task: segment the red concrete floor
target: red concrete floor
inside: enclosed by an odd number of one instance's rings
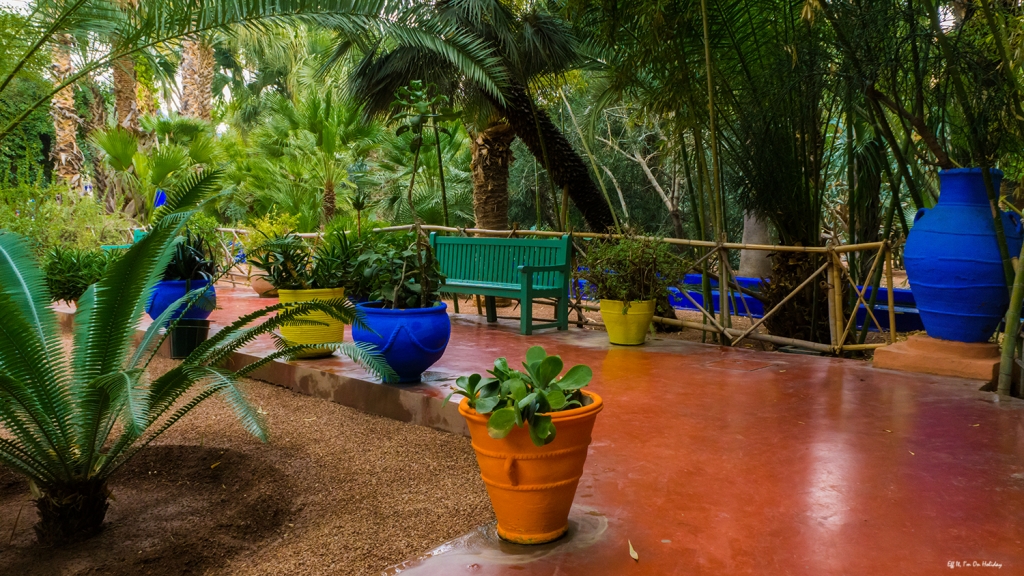
[[[569,364],[587,363],[595,372],[592,388],[604,397],[606,407],[598,418],[584,474],[574,502],[574,535],[537,551],[497,543],[486,529],[400,568],[406,574],[485,574],[930,575],[957,569],[955,562],[999,563],[1003,568],[971,567],[970,573],[1024,574],[1024,401],[1002,400],[978,390],[979,382],[877,370],[865,362],[743,350],[675,341],[658,341],[636,348],[608,346],[603,333],[573,329],[567,332],[543,331],[531,337],[520,336],[512,325],[492,326],[465,316],[454,320],[452,338],[446,354],[434,369],[444,381],[424,386],[427,394],[442,394],[450,376],[485,371],[498,355],[518,364],[529,346],[540,344]],[[222,290],[217,318],[228,319],[268,301],[231,296],[240,292]],[[639,554],[639,563],[629,557],[627,539]]]

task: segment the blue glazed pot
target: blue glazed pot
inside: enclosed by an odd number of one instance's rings
[[[940,197],[936,208],[919,210],[905,246],[904,259],[912,292],[928,335],[934,338],[965,342],[984,342],[989,340],[1006,311],[1009,299],[1004,272],[989,203],[980,168],[945,170],[940,172]],[[1002,214],[1010,255],[1018,256],[1021,245],[1021,227],[1017,215]],[[999,190],[1002,172],[992,169],[991,173],[994,187]]]
[[[379,301],[356,305],[363,314],[367,325],[373,332],[353,325],[352,336],[354,341],[372,344],[380,351],[388,363],[398,375],[398,383],[418,383],[423,372],[441,358],[447,346],[451,332],[451,325],[444,302],[429,308],[401,309],[385,309]]]
[[[146,311],[152,319],[155,319],[177,300],[187,294],[186,281],[182,280],[165,280],[157,283],[149,300]],[[195,304],[181,317],[190,320],[206,320],[211,314],[216,305],[216,294],[215,287],[211,286]],[[190,284],[191,291],[209,286],[209,280],[192,280]],[[178,316],[172,316],[171,320],[176,319]]]

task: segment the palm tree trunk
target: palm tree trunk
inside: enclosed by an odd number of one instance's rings
[[[508,228],[508,212],[509,198],[508,189],[509,169],[514,158],[510,147],[516,136],[513,128],[504,122],[498,122],[490,125],[478,133],[470,133],[471,166],[473,189],[473,201],[476,227],[485,229],[502,230]]]
[[[136,100],[138,110],[140,117],[143,116],[155,115],[159,108],[155,92],[144,82],[137,82]]]
[[[215,72],[214,48],[200,38],[183,41],[183,51],[180,69],[182,77],[182,91],[181,112],[183,116],[202,119],[208,121],[212,120],[212,88]]]
[[[119,125],[131,132],[136,133],[140,132],[139,115],[137,100],[136,76],[133,57],[127,56],[115,61],[113,67],[113,83],[114,87],[116,120]]]
[[[45,545],[62,545],[85,539],[97,533],[101,528],[108,506],[108,492],[105,482],[100,480],[93,480],[68,485],[43,488],[41,497],[35,500],[40,521],[34,526],[38,541]]]
[[[77,143],[77,130],[81,120],[77,114],[74,103],[74,86],[70,85],[53,95],[50,114],[54,121],[55,143],[50,155],[55,164],[55,170],[59,179],[71,188],[78,189],[81,184],[81,172],[84,156]],[[71,57],[71,50],[73,39],[69,34],[58,37],[59,43],[53,54],[53,72],[55,81],[58,85],[64,82],[73,72]]]
[[[586,164],[562,133],[543,110],[536,109],[536,116],[531,100],[524,87],[513,82],[504,90],[505,106],[496,101],[492,101],[496,108],[503,111],[509,124],[534,156],[543,164],[546,155],[551,164],[547,166],[553,185],[565,190],[592,230],[602,233],[614,225],[614,220],[607,202],[593,180]]]
[[[335,215],[336,211],[336,199],[335,184],[332,179],[324,182],[323,207],[324,224],[326,225],[332,221]]]

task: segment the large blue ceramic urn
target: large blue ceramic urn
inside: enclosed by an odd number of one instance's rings
[[[182,280],[164,280],[157,283],[154,287],[146,308],[146,313],[154,320],[164,312],[172,304],[192,291],[208,287],[210,288],[202,294],[192,306],[182,313],[186,305],[182,305],[177,312],[171,316],[171,320],[180,318],[187,320],[204,320],[209,318],[216,306],[216,291],[215,286],[209,286],[209,280],[202,279],[188,281]]]
[[[448,344],[451,332],[451,326],[446,304],[442,302],[428,308],[394,309],[384,308],[380,301],[357,304],[357,309],[362,312],[367,329],[356,325],[352,326],[352,338],[357,342],[371,344],[379,351],[398,376],[394,383],[415,383],[420,381],[423,372],[441,358]]]
[[[1004,271],[989,202],[980,168],[941,170],[939,202],[933,209],[919,209],[905,246],[904,259],[910,285],[927,334],[934,338],[965,342],[985,342],[989,340],[1006,312],[1009,300]],[[1021,246],[1021,224],[1018,216],[1003,213],[1002,220],[1011,256],[1017,257]],[[998,191],[1002,177],[1002,171],[991,169],[992,184]]]

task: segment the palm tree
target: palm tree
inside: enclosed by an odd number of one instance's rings
[[[31,105],[17,111],[0,129],[0,143],[34,111],[48,103],[54,94],[98,70],[113,66],[119,103],[116,107],[119,124],[127,124],[133,129],[136,116],[132,107],[134,99],[134,67],[131,57],[152,47],[165,47],[182,39],[238,25],[256,28],[269,21],[285,22],[303,17],[307,21],[323,20],[335,25],[347,25],[354,29],[365,27],[389,17],[385,0],[280,0],[273,2],[258,0],[205,0],[201,2],[169,2],[165,0],[139,0],[137,4],[125,4],[116,9],[106,0],[55,0],[50,9],[33,12],[23,30],[25,35],[20,43],[26,47],[20,54],[5,55],[10,63],[0,81],[0,97],[27,63],[59,35],[69,33],[91,35],[102,39],[77,71]]]
[[[171,194],[153,230],[110,266],[104,276],[81,297],[76,313],[73,347],[65,351],[46,282],[26,239],[11,233],[0,234],[0,313],[4,318],[0,341],[0,422],[8,433],[0,442],[0,463],[27,477],[39,514],[36,535],[43,544],[59,544],[91,536],[101,527],[108,505],[108,481],[112,474],[192,409],[215,394],[226,400],[246,430],[265,441],[267,436],[262,416],[251,405],[237,385],[238,378],[265,364],[309,349],[302,346],[285,346],[265,358],[234,372],[223,366],[235,350],[310,311],[319,310],[345,322],[362,322],[352,306],[345,299],[286,307],[274,305],[242,317],[210,338],[187,358],[163,374],[154,374],[150,364],[165,336],[161,330],[180,306],[198,305],[203,288],[186,295],[152,323],[137,346],[134,337],[149,294],[162,274],[177,243],[176,239],[197,204],[217,187],[217,173],[196,173]],[[365,346],[349,343],[331,344],[380,376],[391,372],[379,356]]]
[[[199,169],[209,169],[218,164],[219,148],[211,127],[206,123],[191,118],[174,117],[154,119],[150,117],[137,133],[118,126],[97,131],[92,134],[91,140],[95,147],[103,153],[103,163],[107,171],[111,196],[117,202],[116,206],[139,225],[148,225],[155,215],[154,203],[159,190],[175,187]],[[159,145],[146,153],[143,141],[159,141]]]
[[[371,114],[386,113],[394,92],[416,79],[436,86],[441,93],[451,95],[457,107],[466,111],[466,121],[474,146],[474,204],[481,207],[478,220],[499,229],[507,226],[508,168],[513,160],[510,145],[513,137],[518,136],[549,174],[554,185],[567,193],[592,229],[603,231],[615,223],[608,201],[594,183],[588,166],[539,105],[533,92],[543,81],[579,67],[586,62],[579,44],[563,19],[547,11],[541,3],[512,4],[498,0],[442,0],[431,5],[415,4],[391,23],[362,36],[340,33],[345,40],[334,57],[338,60],[354,45],[364,50],[352,76],[348,91],[366,105]],[[493,92],[457,58],[450,58],[426,41],[424,37],[445,38],[458,31],[473,41],[472,49],[480,58],[495,58],[505,71],[499,94]]]
[[[126,54],[119,57],[113,61],[112,71],[115,100],[115,116],[117,124],[130,132],[138,132],[140,128],[139,120],[140,114],[137,97],[137,82],[134,55]],[[115,0],[119,8],[127,12],[138,8],[140,0]],[[114,39],[113,43],[118,43],[121,39]]]
[[[508,190],[509,168],[514,159],[511,147],[516,135],[515,130],[506,122],[499,120],[474,133],[470,133],[470,145],[473,197],[473,208],[476,226],[483,229],[502,230],[508,226],[508,216],[509,194]]]
[[[74,87],[69,85],[57,92],[52,99],[50,113],[53,119],[55,140],[50,156],[54,160],[56,176],[70,188],[77,189],[81,186],[81,172],[84,156],[77,143],[77,130],[81,121],[75,108],[74,95]],[[58,39],[53,51],[53,74],[57,84],[62,84],[73,72],[71,53],[74,41],[71,35],[61,35]]]
[[[367,157],[376,149],[383,138],[383,126],[378,122],[365,122],[360,108],[345,100],[337,93],[314,86],[303,87],[292,99],[276,96],[269,98],[269,109],[264,124],[253,132],[251,140],[257,153],[269,162],[264,174],[281,176],[273,187],[293,188],[296,184],[315,188],[315,193],[320,199],[323,225],[333,219],[337,210],[337,197],[343,188],[351,189],[352,185],[348,180],[348,167]]]

